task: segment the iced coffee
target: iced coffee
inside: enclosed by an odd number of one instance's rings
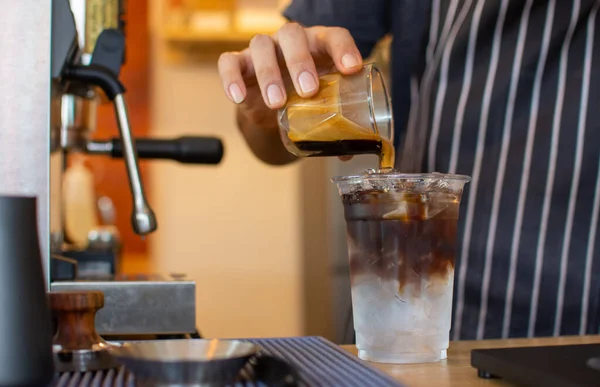
[[[320,76],[318,93],[313,98],[304,98],[298,95],[292,87],[288,91],[288,100],[285,107],[279,113],[279,123],[282,139],[288,151],[296,155],[305,157],[324,156],[343,156],[365,154],[377,154],[380,158],[380,168],[392,168],[394,163],[393,126],[391,107],[382,76],[373,65],[366,65],[361,72],[348,76],[337,73]]]
[[[362,359],[375,362],[398,363],[432,362],[445,358],[449,340],[452,304],[457,224],[463,187],[470,179],[465,176],[434,174],[420,175],[391,172],[385,173],[370,171],[362,175],[334,178],[343,202],[347,231],[354,323],[359,354]]]

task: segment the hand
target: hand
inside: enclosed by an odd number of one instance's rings
[[[239,52],[229,52],[221,55],[218,62],[219,72],[226,95],[233,102],[239,105],[243,118],[251,120],[254,124],[265,127],[276,125],[275,111],[284,106],[287,99],[286,86],[292,85],[301,97],[312,97],[318,90],[318,76],[338,70],[344,74],[355,73],[362,68],[363,60],[353,38],[347,30],[339,27],[325,27],[321,26],[305,28],[295,23],[286,23],[274,36],[258,35],[251,40],[249,47]]]

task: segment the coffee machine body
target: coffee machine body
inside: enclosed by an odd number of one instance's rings
[[[32,196],[37,198],[38,227],[46,290],[103,291],[106,304],[96,317],[96,329],[100,335],[190,335],[196,332],[195,309],[195,283],[184,278],[157,275],[129,278],[114,277],[106,280],[82,281],[75,270],[70,278],[53,278],[53,263],[69,261],[60,255],[71,248],[64,232],[62,178],[69,156],[74,152],[123,159],[127,172],[132,203],[131,226],[138,235],[144,236],[156,231],[158,222],[147,200],[138,164],[138,158],[173,160],[188,164],[219,164],[223,155],[223,146],[217,137],[184,137],[176,139],[135,139],[129,124],[125,88],[118,78],[125,59],[125,35],[123,25],[124,0],[52,0],[40,2],[35,0],[0,0],[3,6],[0,15],[3,37],[0,42],[0,173],[3,179],[0,189],[0,195]],[[101,97],[104,103],[112,104],[119,133],[119,137],[102,141],[93,140],[96,106]],[[83,246],[84,253],[93,246]]]
[[[2,11],[0,17],[3,35],[0,45],[3,53],[0,57],[0,174],[3,180],[0,186],[0,194],[8,195],[37,197],[38,217],[38,227],[46,284],[49,288],[50,236],[52,230],[59,230],[61,220],[56,216],[50,219],[51,206],[59,206],[61,197],[50,197],[50,168],[60,170],[60,155],[50,153],[51,113],[52,107],[56,108],[57,85],[53,84],[51,74],[51,49],[52,1],[23,0],[16,2],[9,0],[2,0]]]

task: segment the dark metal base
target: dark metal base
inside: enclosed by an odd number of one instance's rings
[[[575,345],[490,349],[473,350],[471,354],[471,364],[477,371],[478,376],[482,378],[501,378],[521,386],[567,387],[572,386],[600,386],[600,361],[592,360],[600,357],[600,344],[589,344],[587,345]]]
[[[477,370],[477,374],[479,378],[488,379],[498,379],[498,377],[486,371],[482,370],[478,369],[480,370]]]
[[[74,249],[61,251],[58,255],[73,260],[77,263],[77,270],[76,279],[83,280],[111,280],[119,271],[120,249],[107,249],[103,250],[95,249],[78,250]],[[51,259],[52,281],[60,280],[66,277],[71,270],[68,264],[62,260]],[[73,280],[76,278],[70,278],[67,280]]]
[[[587,364],[590,367],[598,371],[600,371],[600,356],[598,357],[588,359]]]

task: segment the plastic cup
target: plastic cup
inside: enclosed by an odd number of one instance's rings
[[[451,323],[456,237],[460,203],[464,186],[471,179],[467,176],[437,174],[366,173],[362,175],[332,178],[337,185],[344,207],[350,268],[353,314],[357,348],[361,359],[373,362],[390,363],[412,363],[435,362],[446,358]]]
[[[383,142],[393,144],[393,122],[391,105],[382,74],[373,64],[366,64],[360,72],[352,75],[344,75],[340,73],[333,73],[319,77],[319,91],[313,98],[301,98],[291,86],[287,91],[288,100],[285,106],[279,111],[278,120],[282,140],[287,150],[293,154],[303,157],[318,156],[338,156],[364,154],[382,154]]]

